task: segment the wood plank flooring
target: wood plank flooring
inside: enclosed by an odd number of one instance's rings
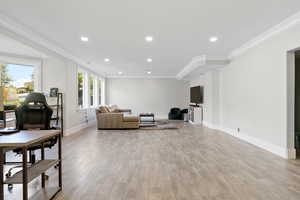
[[[77,134],[63,138],[63,192],[57,196],[56,200],[218,200],[300,200],[300,160],[289,161],[223,133],[200,126],[186,125],[182,123],[180,129],[172,130],[128,130],[123,131],[113,130],[97,131],[95,127],[88,128]],[[6,191],[6,199],[18,199],[18,195],[21,191],[20,187],[16,187],[11,194]],[[56,184],[56,170],[54,169],[49,172],[50,178],[48,186]],[[38,179],[29,185],[31,194],[39,188],[40,183]]]

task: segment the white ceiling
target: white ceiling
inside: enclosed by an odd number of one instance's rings
[[[64,0],[39,1],[33,0],[22,1],[18,0],[1,0],[0,12],[14,19],[30,28],[66,50],[72,54],[92,63],[96,71],[101,71],[110,76],[118,75],[119,70],[123,72],[123,76],[146,76],[146,71],[151,70],[153,76],[176,76],[195,56],[206,55],[217,57],[227,57],[230,52],[244,43],[282,21],[300,10],[300,1],[294,0],[253,0],[249,1],[235,0],[190,0],[186,1],[172,0],[87,0],[84,1]],[[150,44],[143,41],[146,35],[154,36],[154,42]],[[209,43],[209,37],[217,36],[221,39],[216,43]],[[89,43],[82,43],[79,38],[83,35],[89,37]],[[102,60],[107,57],[112,61],[108,65]],[[152,63],[145,62],[148,57],[153,59]]]
[[[0,54],[5,55],[12,55],[28,57],[37,58],[43,58],[47,56],[40,51],[39,51],[12,38],[0,33]]]

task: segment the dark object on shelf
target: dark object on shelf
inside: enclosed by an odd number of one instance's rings
[[[182,120],[182,116],[181,109],[179,108],[171,108],[171,109],[168,115],[168,119],[171,120]]]
[[[57,97],[58,95],[58,88],[51,88],[50,91],[50,97]]]
[[[189,104],[190,107],[202,107],[198,104]]]

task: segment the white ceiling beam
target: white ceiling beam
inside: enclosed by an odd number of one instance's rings
[[[33,48],[50,53],[53,53],[60,56],[72,61],[83,67],[85,67],[90,70],[97,74],[102,76],[105,77],[105,74],[98,72],[94,71],[95,67],[99,69],[99,66],[93,66],[92,64],[88,64],[88,62],[78,57],[73,55],[64,49],[60,47],[44,37],[37,33],[33,30],[1,13],[0,14],[0,27],[2,32],[16,40],[21,42]]]
[[[185,66],[176,76],[177,79],[182,79],[186,77],[195,71],[201,71],[205,72],[219,68],[223,67],[230,63],[231,62],[227,59],[208,58],[206,55],[201,55],[203,56],[198,56],[193,58],[188,65]]]

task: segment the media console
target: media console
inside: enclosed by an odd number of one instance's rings
[[[193,124],[202,124],[203,118],[203,109],[202,105],[190,105],[189,108],[189,122]]]

